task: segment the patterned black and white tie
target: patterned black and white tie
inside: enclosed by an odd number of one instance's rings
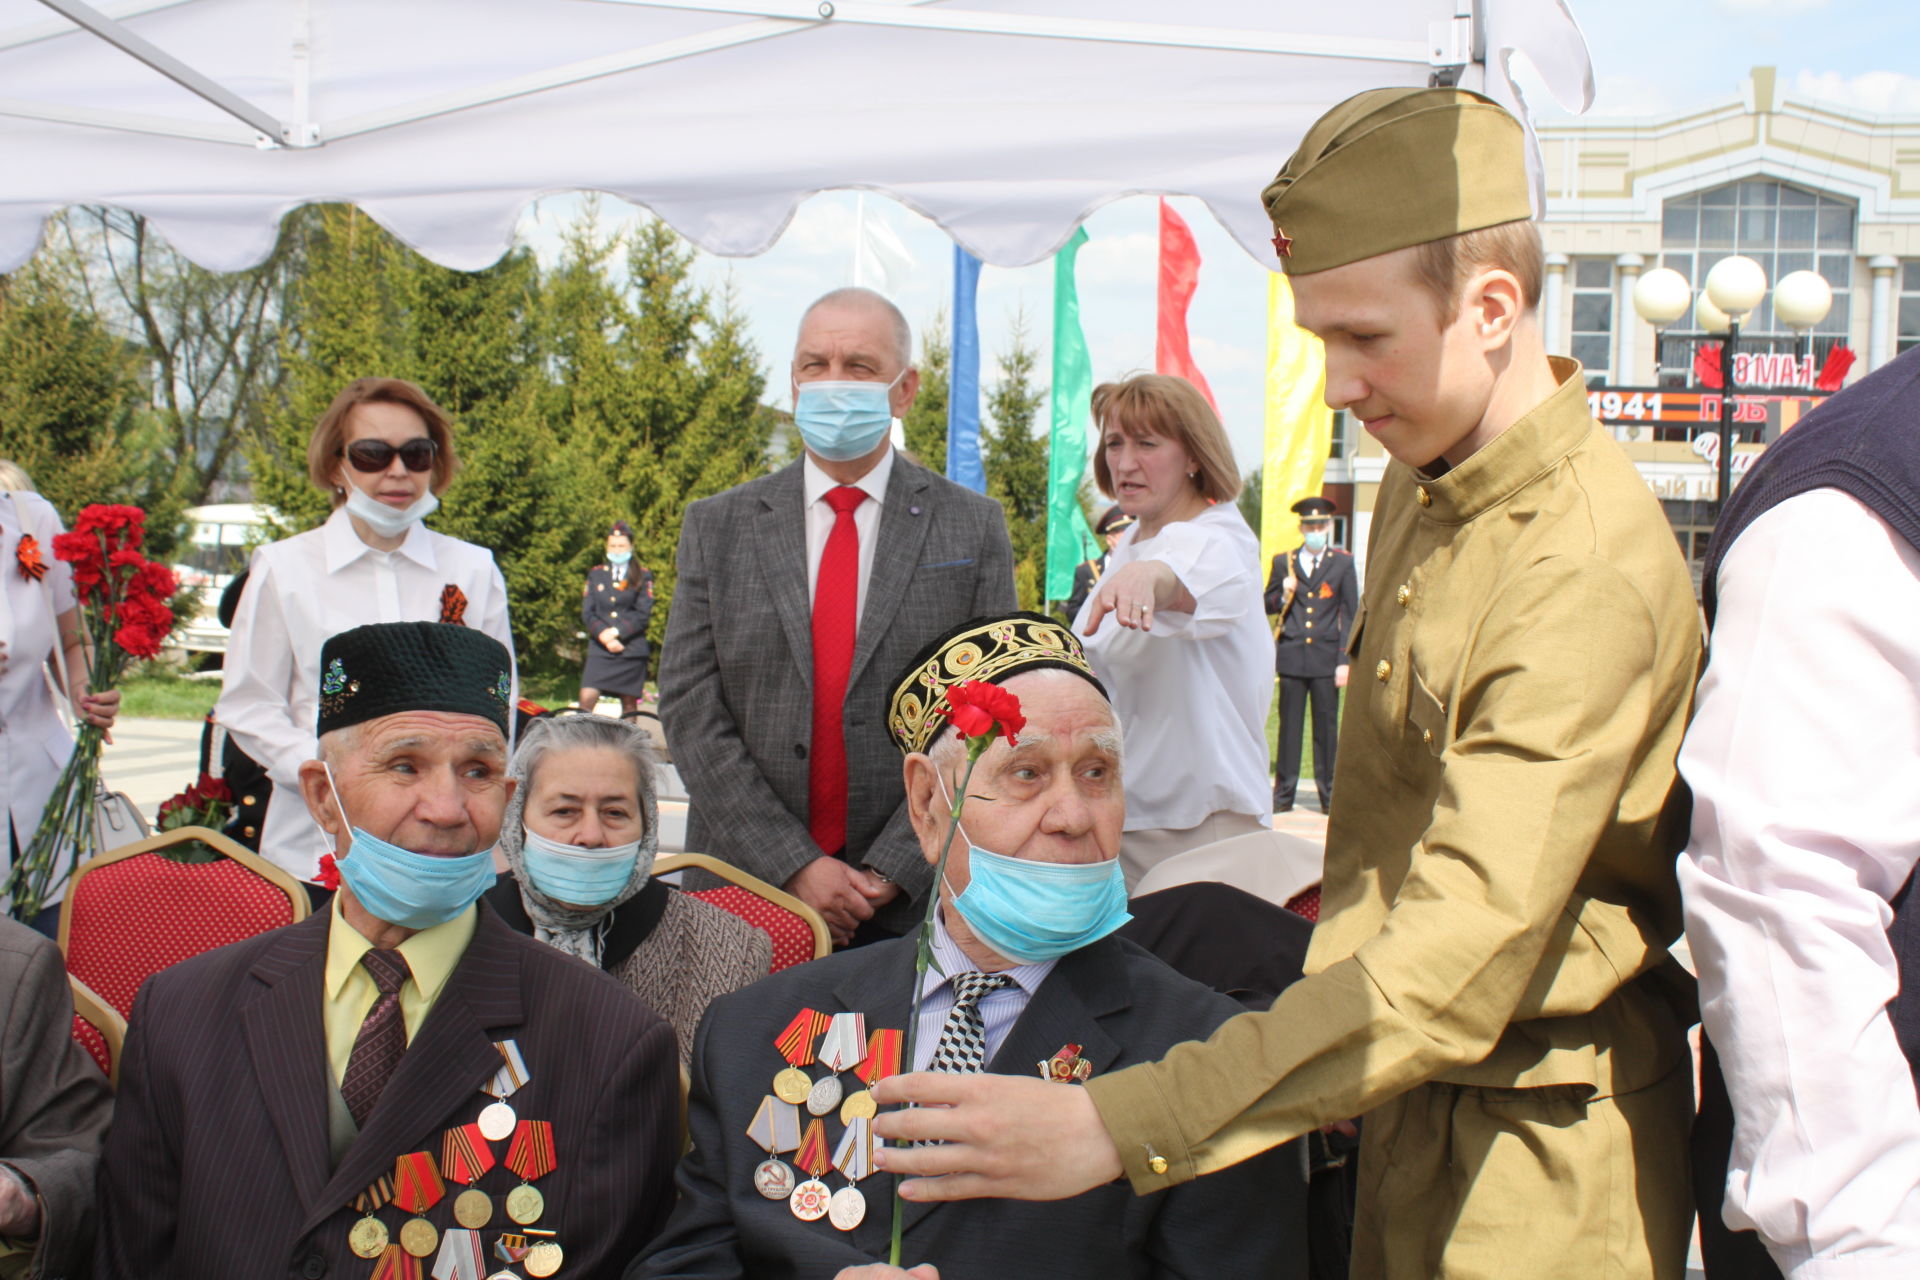
[[[947,1016],[928,1069],[935,1072],[978,1073],[983,1071],[986,1059],[985,1029],[978,1005],[985,996],[1011,984],[1013,980],[1010,975],[970,971],[956,975],[952,981],[956,999]]]

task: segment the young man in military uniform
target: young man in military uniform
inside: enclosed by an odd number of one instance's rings
[[[1620,448],[1588,414],[1580,366],[1547,356],[1535,307],[1542,270],[1519,121],[1482,96],[1458,89],[1388,89],[1348,99],[1317,122],[1264,195],[1301,324],[1326,341],[1328,403],[1351,411],[1391,455],[1375,510],[1337,782],[1344,806],[1330,820],[1321,918],[1302,978],[1265,1011],[1233,1018],[1205,1041],[1070,1090],[1023,1080],[915,1075],[883,1081],[879,1101],[924,1105],[884,1115],[875,1132],[951,1145],[884,1151],[883,1168],[925,1176],[904,1185],[908,1199],[1066,1196],[1124,1174],[1142,1195],[1212,1172],[1319,1126],[1365,1115],[1352,1273],[1370,1280],[1536,1276],[1680,1278],[1691,1218],[1685,1150],[1692,1084],[1685,1033],[1689,995],[1667,950],[1680,931],[1674,862],[1686,834],[1675,764],[1701,651],[1692,585],[1658,505]]]
[[[1300,518],[1302,546],[1273,558],[1264,599],[1268,613],[1277,616],[1276,669],[1280,684],[1280,715],[1272,809],[1277,813],[1292,810],[1300,771],[1303,720],[1311,702],[1315,784],[1321,812],[1328,813],[1335,768],[1338,692],[1348,684],[1347,637],[1359,606],[1357,578],[1351,554],[1330,544],[1334,503],[1318,496],[1301,499],[1290,507]]]

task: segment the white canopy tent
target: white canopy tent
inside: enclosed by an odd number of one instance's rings
[[[1563,107],[1584,110],[1593,89],[1585,43],[1562,0],[1190,0],[1177,6],[1145,0],[121,0],[96,10],[78,0],[0,0],[0,272],[31,256],[46,216],[69,204],[106,204],[145,214],[178,251],[210,269],[242,269],[269,253],[282,215],[307,201],[352,201],[420,252],[450,267],[479,268],[505,252],[525,204],[552,191],[600,190],[649,208],[702,248],[729,256],[764,252],[806,196],[832,187],[881,191],[922,212],[984,261],[1012,267],[1049,255],[1092,209],[1129,193],[1195,195],[1259,262],[1273,260],[1257,193],[1321,110],[1363,87],[1449,82],[1481,89],[1523,113],[1509,59],[1523,53]]]

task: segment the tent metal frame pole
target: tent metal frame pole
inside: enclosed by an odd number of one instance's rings
[[[81,0],[40,0],[41,3],[226,113],[248,125],[273,145],[301,143],[290,137],[287,127],[273,115],[184,63]]]
[[[16,48],[73,34],[76,29],[71,22],[64,20],[50,20],[45,22],[15,28],[0,34],[0,51]],[[196,2],[196,0],[132,0],[133,2],[102,6],[99,11],[105,16],[116,21]]]

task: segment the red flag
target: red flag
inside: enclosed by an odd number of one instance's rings
[[[1838,344],[1830,349],[1815,383],[1815,389],[1830,393],[1839,390],[1846,374],[1856,360],[1855,353],[1846,344]]]
[[[1712,346],[1704,345],[1696,346],[1693,365],[1694,378],[1699,385],[1712,389],[1721,389],[1724,384],[1721,365],[1722,347],[1717,345]]]
[[[1218,406],[1206,380],[1194,362],[1189,347],[1187,312],[1197,281],[1201,258],[1189,227],[1162,198],[1159,203],[1159,272],[1157,306],[1156,372],[1182,377],[1197,387],[1216,411]]]

